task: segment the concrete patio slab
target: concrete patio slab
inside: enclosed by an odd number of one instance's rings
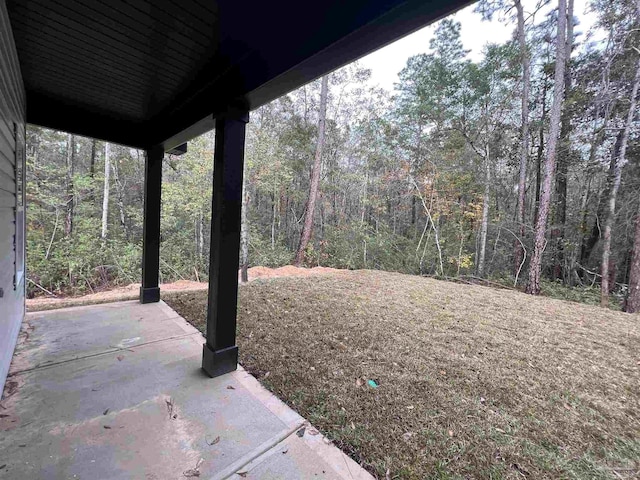
[[[276,398],[242,369],[212,380],[200,370],[203,336],[164,303],[142,305],[132,301],[27,314],[0,409],[0,478],[61,479],[73,478],[124,479],[234,478],[279,479],[325,478],[338,479],[368,479],[372,477],[315,431],[306,421]]]

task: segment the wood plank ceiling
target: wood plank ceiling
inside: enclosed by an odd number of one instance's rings
[[[27,97],[27,122],[141,148],[162,144],[169,148],[189,137],[178,135],[204,118],[223,110],[231,101],[240,99],[253,109],[453,11],[470,2],[466,0],[350,0],[246,2],[234,0],[16,0],[1,0],[7,3]],[[187,136],[202,133],[192,127]],[[205,128],[212,124],[199,122]]]

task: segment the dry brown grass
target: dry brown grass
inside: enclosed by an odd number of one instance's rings
[[[347,452],[383,479],[388,468],[392,478],[637,478],[640,473],[640,316],[546,298],[535,298],[520,293],[383,272],[359,271],[304,278],[280,278],[254,282],[239,289],[238,336],[241,363],[281,398],[305,416]],[[167,303],[202,330],[206,309],[206,292],[166,294]],[[379,384],[378,389],[366,385],[370,378]]]

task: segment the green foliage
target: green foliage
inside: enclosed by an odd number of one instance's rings
[[[379,269],[426,275],[477,275],[483,233],[486,229],[484,277],[509,285],[514,284],[514,245],[522,243],[530,259],[533,243],[538,160],[544,158],[548,132],[548,111],[551,104],[555,16],[553,12],[533,25],[534,16],[526,18],[532,65],[530,117],[531,152],[527,175],[524,235],[515,221],[520,140],[521,80],[520,52],[514,40],[485,46],[480,59],[470,59],[461,40],[461,24],[449,18],[439,22],[425,51],[409,58],[392,93],[366,83],[372,73],[355,63],[331,74],[322,169],[312,239],[305,253],[305,265],[354,269]],[[101,239],[104,174],[104,143],[75,137],[74,174],[69,185],[66,160],[70,143],[67,134],[32,127],[28,128],[28,273],[30,294],[42,293],[42,289],[67,293],[91,291],[140,280],[144,153],[112,145],[106,239]],[[599,0],[592,3],[599,24],[610,36],[606,48],[592,48],[588,42],[577,46],[571,59],[572,87],[564,107],[572,128],[570,145],[563,145],[560,154],[569,166],[565,226],[551,225],[555,235],[561,231],[563,240],[549,242],[543,268],[550,278],[558,256],[558,244],[563,250],[563,283],[545,282],[543,292],[551,296],[596,303],[598,286],[574,288],[582,268],[598,273],[599,264],[598,237],[592,253],[584,254],[585,240],[601,225],[614,131],[624,115],[636,60],[632,46],[639,36],[631,0],[611,3]],[[275,267],[290,263],[298,246],[305,213],[318,129],[319,80],[252,112],[246,138],[246,189],[248,197],[249,265]],[[163,282],[181,279],[206,280],[208,274],[214,141],[212,132],[190,141],[186,155],[165,158],[163,172],[160,275]],[[625,166],[612,252],[618,285],[626,282],[634,217],[637,207],[638,161]],[[486,20],[511,18],[515,9],[509,0],[482,0],[477,10]],[[636,128],[629,143],[629,159],[638,157]],[[73,232],[65,232],[69,205],[73,205]],[[527,262],[519,272],[519,287],[526,280]],[[604,68],[610,68],[605,92],[602,83]]]

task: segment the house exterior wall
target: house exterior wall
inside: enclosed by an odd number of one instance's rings
[[[0,0],[0,290],[0,393],[3,389],[20,327],[25,311],[25,192],[24,174],[25,170],[25,95],[11,27],[7,11],[5,0]]]

